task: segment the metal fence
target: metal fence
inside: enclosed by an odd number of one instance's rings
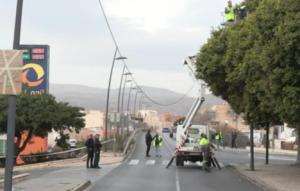
[[[36,163],[43,162],[58,160],[66,159],[77,158],[83,157],[86,153],[86,147],[80,147],[82,148],[73,149],[65,151],[49,153],[41,153],[26,155],[20,155],[20,157],[25,163],[26,164]],[[110,139],[102,142],[103,145],[114,142],[116,140],[114,139]],[[3,165],[4,165],[5,157],[6,156],[0,156],[0,160],[2,164]]]
[[[0,140],[0,157],[1,157],[5,156],[6,142],[5,140]]]

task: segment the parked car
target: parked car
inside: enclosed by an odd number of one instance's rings
[[[69,144],[71,148],[76,148],[77,144],[77,140],[75,139],[69,139]]]
[[[168,128],[163,128],[162,131],[164,133],[169,133],[170,131],[170,129]]]

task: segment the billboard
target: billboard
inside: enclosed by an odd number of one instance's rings
[[[22,87],[21,75],[22,77],[22,66],[23,62],[22,57],[22,51],[18,50],[0,50],[0,94],[3,95],[15,95],[20,94],[22,90],[21,85]]]
[[[47,45],[22,45],[21,44],[20,49],[24,51],[23,54],[23,63],[22,84],[22,88],[24,92],[31,94],[41,94],[48,93],[49,91],[49,46]]]

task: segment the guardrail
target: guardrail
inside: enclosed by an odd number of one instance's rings
[[[131,143],[135,137],[138,131],[142,130],[140,129],[136,129],[131,135],[128,139],[122,153],[123,157],[124,156],[127,154],[129,147]]]
[[[26,163],[34,163],[48,161],[64,159],[73,158],[78,158],[86,154],[86,147],[80,147],[80,148],[57,152],[52,153],[38,154],[24,155],[20,155],[21,159]],[[103,146],[105,144],[107,144],[115,141],[115,139],[110,139],[102,142]],[[0,159],[4,159],[6,157],[4,156],[0,156]]]

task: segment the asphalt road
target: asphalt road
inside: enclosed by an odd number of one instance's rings
[[[229,150],[225,149],[227,150],[223,150],[216,152],[217,159],[218,158],[225,166],[228,165],[249,165],[250,161],[250,156],[249,151],[241,151]],[[269,154],[269,164],[294,164],[296,161],[296,156],[288,155]],[[264,165],[265,163],[265,154],[261,153],[255,153],[254,155],[255,161],[255,165]]]
[[[209,173],[207,173],[200,168],[197,164],[190,164],[183,166],[185,167],[177,168],[174,163],[169,169],[164,168],[170,159],[175,146],[175,142],[165,135],[164,137],[164,143],[162,147],[162,157],[160,158],[154,156],[154,150],[152,150],[152,157],[148,158],[145,157],[145,151],[144,134],[140,134],[137,139],[137,146],[130,159],[113,170],[107,175],[92,185],[89,191],[150,191],[160,190],[169,191],[220,191],[218,190],[227,191],[260,191],[260,188],[236,174],[231,168],[224,168],[220,171],[216,169]],[[222,162],[223,158],[229,160],[234,154],[220,152],[218,155]],[[237,154],[237,159],[239,158]]]

